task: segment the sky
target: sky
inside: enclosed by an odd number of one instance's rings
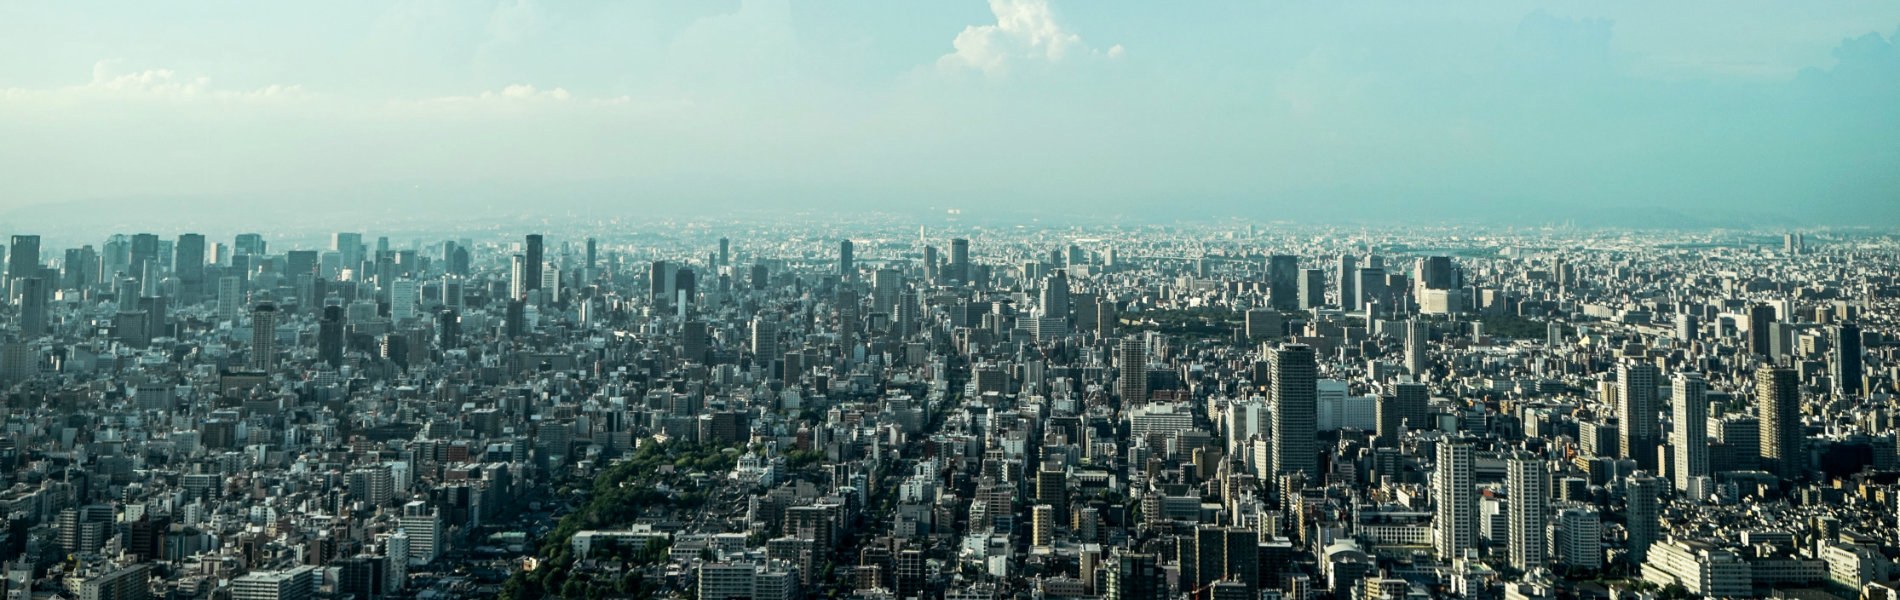
[[[1449,219],[1828,224],[1900,223],[1900,4],[1890,0],[1784,1],[1415,2],[964,0],[491,1],[11,0],[0,2],[0,219],[87,214],[127,205],[307,212],[558,209],[630,214],[730,209],[947,211],[1172,218],[1235,216],[1299,221]]]

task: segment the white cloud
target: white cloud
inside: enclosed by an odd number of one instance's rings
[[[992,25],[973,25],[967,27],[952,40],[955,51],[940,58],[938,64],[940,68],[980,70],[987,74],[1003,73],[1013,61],[1059,62],[1076,53],[1083,52],[1117,58],[1125,52],[1119,44],[1104,52],[1087,48],[1078,34],[1068,30],[1058,22],[1047,0],[990,0],[990,8],[998,21]]]
[[[303,93],[300,85],[275,84],[248,90],[215,88],[209,78],[187,76],[168,68],[156,68],[122,73],[117,67],[123,60],[99,60],[93,67],[91,80],[85,84],[53,88],[0,88],[0,99],[65,101],[122,98],[244,100],[258,100],[288,97]]]

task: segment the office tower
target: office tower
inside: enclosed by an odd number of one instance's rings
[[[275,327],[278,308],[272,302],[261,302],[252,309],[252,335],[250,364],[251,368],[268,372],[274,368],[276,351],[276,334]]]
[[[1154,554],[1131,552],[1117,552],[1111,560],[1112,566],[1107,570],[1104,600],[1164,600],[1170,596],[1166,592],[1165,577]]]
[[[916,331],[918,326],[920,304],[916,292],[907,289],[899,291],[898,300],[893,317],[892,333],[900,339],[906,338]]]
[[[1853,324],[1841,324],[1831,331],[1832,341],[1829,364],[1830,377],[1839,396],[1856,396],[1862,393],[1863,374],[1862,339],[1860,328]]]
[[[591,271],[597,267],[597,240],[593,237],[587,237],[585,243],[585,268]]]
[[[1763,365],[1756,371],[1756,401],[1759,409],[1761,462],[1764,469],[1784,479],[1798,479],[1806,468],[1804,449],[1804,433],[1801,419],[1797,372],[1793,369]]]
[[[1053,543],[1055,523],[1054,507],[1044,504],[1032,506],[1032,546],[1043,547],[1050,547]]]
[[[545,260],[544,256],[543,239],[542,234],[528,234],[525,238],[523,261],[523,280],[524,290],[537,290],[542,289],[543,278],[542,272]]]
[[[16,279],[14,281],[20,305],[20,326],[23,338],[30,340],[47,334],[47,299],[48,293],[44,279],[36,276]]]
[[[1299,275],[1297,308],[1301,310],[1308,310],[1325,306],[1325,275],[1322,269],[1302,269]]]
[[[956,238],[951,240],[950,278],[968,284],[971,277],[969,257],[969,240],[962,238]]]
[[[441,556],[446,541],[443,521],[438,511],[429,507],[421,501],[413,501],[403,507],[404,512],[399,522],[401,529],[409,538],[409,564],[414,565],[427,565]]]
[[[100,260],[97,252],[90,244],[79,248],[66,250],[63,267],[61,287],[68,289],[83,289],[99,282],[99,274]]]
[[[1684,312],[1676,315],[1675,320],[1676,337],[1680,341],[1685,343],[1697,341],[1699,335],[1699,322],[1695,315]]]
[[[309,600],[314,596],[317,587],[323,578],[323,572],[312,566],[304,566],[286,570],[274,571],[252,571],[231,580],[231,600]]]
[[[7,279],[11,280],[38,276],[40,267],[40,235],[13,235],[7,256],[8,264]]]
[[[1352,310],[1370,310],[1375,313],[1385,314],[1393,307],[1386,288],[1386,274],[1383,268],[1369,267],[1359,269],[1356,274],[1355,291],[1356,305],[1352,306]]]
[[[1652,364],[1626,360],[1619,364],[1617,393],[1618,415],[1620,419],[1620,458],[1635,460],[1641,470],[1657,471],[1657,448],[1661,437],[1658,413],[1660,407],[1657,398],[1660,369]]]
[[[1631,562],[1640,565],[1646,560],[1650,546],[1658,540],[1659,530],[1659,500],[1664,483],[1651,476],[1639,472],[1626,480],[1626,526],[1628,534],[1628,549]]]
[[[752,319],[751,334],[751,349],[758,364],[769,367],[772,361],[779,356],[777,341],[778,328],[777,323],[762,316]]]
[[[95,575],[75,577],[78,597],[82,600],[147,600],[151,598],[151,585],[152,567],[149,563],[135,563],[104,571]],[[23,586],[21,597],[32,597],[30,579],[24,583],[12,583]],[[234,595],[231,600],[278,600],[248,597],[240,598]]]
[[[1244,319],[1245,336],[1252,340],[1259,340],[1278,337],[1284,334],[1285,327],[1280,313],[1266,308],[1256,308],[1246,311]]]
[[[1407,371],[1419,380],[1423,381],[1429,373],[1429,357],[1427,353],[1427,346],[1429,334],[1429,325],[1415,318],[1407,321],[1405,344],[1405,360]]]
[[[132,235],[130,249],[130,262],[128,266],[128,274],[143,281],[145,275],[151,267],[155,266],[158,261],[158,236],[148,233],[140,233]]]
[[[719,266],[730,266],[730,240],[724,236],[719,239]]]
[[[333,235],[331,249],[340,255],[342,268],[354,270],[359,270],[364,259],[364,246],[361,233],[354,233],[338,232]]]
[[[318,332],[318,358],[332,367],[339,367],[342,363],[344,336],[344,308],[340,306],[323,306],[321,313]]]
[[[706,359],[708,338],[706,322],[696,320],[690,320],[682,324],[681,342],[683,358],[696,362],[704,363]]]
[[[1273,461],[1276,477],[1291,474],[1303,474],[1308,481],[1319,481],[1320,475],[1317,457],[1317,368],[1315,352],[1311,346],[1300,344],[1287,344],[1273,350],[1269,359],[1272,367],[1271,399],[1274,403],[1273,420]]]
[[[760,263],[756,263],[751,267],[749,280],[754,290],[766,290],[770,284],[770,271],[767,265]]]
[[[1463,556],[1466,551],[1477,549],[1477,508],[1474,477],[1475,459],[1474,448],[1469,444],[1447,440],[1439,443],[1436,469],[1433,476],[1433,489],[1435,509],[1433,540],[1435,552],[1440,560],[1450,561]]]
[[[1271,255],[1267,261],[1267,278],[1271,306],[1279,310],[1296,310],[1301,308],[1298,294],[1300,286],[1298,260],[1296,256],[1286,255]]]
[[[1682,373],[1674,376],[1672,397],[1673,411],[1671,439],[1674,459],[1673,470],[1675,490],[1686,491],[1691,490],[1691,483],[1695,478],[1711,475],[1707,430],[1708,421],[1707,382],[1701,375],[1693,373]]]
[[[400,324],[407,322],[415,318],[419,304],[419,283],[411,279],[401,279],[394,282],[390,289],[390,317],[393,323]]]
[[[226,322],[236,323],[238,319],[238,313],[243,302],[240,279],[235,276],[224,276],[219,279],[217,302],[220,320]]]
[[[188,233],[179,236],[175,245],[174,271],[179,281],[180,290],[178,295],[181,302],[187,305],[197,304],[203,296],[205,280],[206,239],[202,234]]]
[[[1176,543],[1181,585],[1179,592],[1188,594],[1198,600],[1211,600],[1209,592],[1213,582],[1225,580],[1241,584],[1252,590],[1259,587],[1259,567],[1257,550],[1259,535],[1250,528],[1203,525],[1196,528],[1191,536],[1183,535]]]
[[[1529,452],[1518,452],[1511,456],[1507,464],[1508,557],[1510,566],[1527,572],[1534,568],[1544,566],[1546,561],[1547,539],[1545,512],[1549,497],[1547,486],[1548,470],[1544,460]]]
[[[1066,474],[1060,465],[1046,465],[1037,472],[1035,481],[1034,496],[1037,503],[1051,506],[1057,522],[1068,522],[1068,501],[1066,493]]]
[[[509,299],[521,299],[525,298],[529,289],[526,284],[527,270],[525,258],[522,254],[515,254],[510,257],[509,292]]]
[[[451,349],[459,346],[461,325],[459,311],[454,308],[444,308],[437,313],[437,333],[440,347],[444,349]]]
[[[1044,316],[1066,319],[1071,311],[1070,302],[1070,287],[1066,272],[1062,270],[1058,270],[1044,279],[1040,293],[1039,304],[1043,311]]]
[[[837,267],[837,273],[841,280],[848,280],[852,278],[856,270],[855,267],[853,253],[853,244],[851,240],[845,239],[840,242],[839,249]]]
[[[260,234],[252,233],[245,233],[236,236],[233,247],[234,255],[252,255],[259,256],[267,254],[266,249],[266,244]],[[134,236],[134,249],[137,250],[139,242],[137,236]]]
[[[1147,358],[1145,339],[1139,334],[1131,334],[1120,339],[1119,368],[1117,390],[1123,409],[1127,410],[1145,403],[1148,399]]]
[[[1419,289],[1432,290],[1447,290],[1456,288],[1454,272],[1450,258],[1446,256],[1430,256],[1416,258],[1416,278],[1415,287]]]
[[[526,315],[526,303],[524,299],[509,299],[504,310],[504,335],[510,338],[517,338],[528,334]]]
[[[650,296],[655,304],[662,304],[668,302],[671,281],[669,274],[669,268],[666,261],[653,261],[650,267],[649,274]]]
[[[874,272],[873,291],[873,311],[889,315],[894,312],[902,285],[899,272],[895,269],[889,268],[881,268]]]
[[[1769,304],[1759,303],[1750,307],[1748,311],[1749,329],[1749,343],[1748,348],[1751,353],[1763,356],[1768,356],[1772,354],[1771,341],[1771,333],[1772,325],[1775,321],[1775,311]]]
[[[1349,255],[1342,255],[1339,259],[1337,277],[1338,293],[1338,305],[1345,310],[1351,310],[1358,307],[1358,300],[1355,293],[1356,286],[1357,270],[1356,258]]]

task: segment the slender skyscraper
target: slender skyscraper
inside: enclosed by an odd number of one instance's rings
[[[1338,294],[1338,304],[1342,309],[1351,310],[1358,306],[1358,301],[1355,294],[1355,282],[1357,275],[1357,268],[1356,257],[1349,255],[1342,255],[1339,259],[1337,276]]]
[[[1148,400],[1147,357],[1145,341],[1140,333],[1131,333],[1120,340],[1119,370],[1117,388],[1123,408],[1127,410],[1144,403]]]
[[[1859,326],[1852,324],[1841,324],[1831,332],[1833,338],[1830,356],[1830,377],[1833,381],[1837,393],[1842,396],[1857,396],[1862,393],[1863,365],[1861,332]]]
[[[1659,539],[1659,498],[1665,483],[1640,471],[1626,481],[1626,526],[1628,533],[1629,558],[1633,564],[1642,564],[1646,559],[1650,546]]]
[[[1547,468],[1544,460],[1529,452],[1519,452],[1512,455],[1507,464],[1508,553],[1510,566],[1524,571],[1543,566],[1546,560],[1547,542],[1545,515],[1549,496],[1547,486]]]
[[[1772,354],[1771,339],[1771,326],[1775,321],[1775,310],[1767,304],[1755,304],[1749,308],[1748,314],[1749,324],[1749,351],[1757,355],[1768,356]]]
[[[970,278],[969,247],[969,240],[961,238],[951,239],[951,254],[950,277],[964,283],[968,283]]]
[[[1682,373],[1674,376],[1672,397],[1673,411],[1671,441],[1674,459],[1673,470],[1675,490],[1689,491],[1694,478],[1711,475],[1707,434],[1708,407],[1707,402],[1707,382],[1701,375],[1693,373]]]
[[[202,234],[188,233],[179,236],[175,245],[174,270],[180,287],[178,295],[180,302],[187,305],[197,304],[204,296],[205,274],[206,240]]]
[[[1311,346],[1300,344],[1286,344],[1274,350],[1270,359],[1272,365],[1273,437],[1273,454],[1276,476],[1297,473],[1304,474],[1308,481],[1320,481],[1317,457],[1317,369],[1315,352]]]
[[[1154,554],[1127,552],[1118,552],[1111,561],[1107,574],[1105,600],[1163,600],[1168,597],[1164,574]]]
[[[275,327],[278,308],[272,302],[260,302],[252,311],[252,338],[250,364],[251,368],[268,372],[274,368],[276,351],[276,334]]]
[[[1657,448],[1660,440],[1659,405],[1657,398],[1660,371],[1654,364],[1625,361],[1619,365],[1617,398],[1620,421],[1620,457],[1635,460],[1639,468],[1654,472],[1657,468]]]
[[[1325,275],[1322,269],[1302,269],[1299,276],[1298,291],[1299,296],[1298,309],[1303,310],[1308,310],[1325,306]]]
[[[523,259],[523,291],[542,289],[543,278],[542,273],[544,262],[543,236],[539,234],[527,234],[525,240]]]
[[[588,237],[585,243],[585,268],[591,270],[597,267],[597,242],[596,238]]]
[[[15,280],[20,308],[20,325],[22,336],[29,340],[45,335],[47,331],[47,297],[46,280],[40,277],[26,277]]]
[[[1407,321],[1405,344],[1405,359],[1407,371],[1420,381],[1424,381],[1429,373],[1430,360],[1427,351],[1427,346],[1429,334],[1429,326],[1424,322],[1414,318]]]
[[[845,239],[840,242],[838,258],[838,275],[841,280],[848,280],[852,278],[855,272],[854,258],[853,253],[853,244],[851,240]]]
[[[1800,413],[1800,401],[1797,372],[1792,369],[1764,365],[1756,371],[1756,400],[1759,409],[1760,429],[1760,453],[1763,468],[1784,479],[1797,479],[1805,469],[1804,435]]]
[[[1300,308],[1298,294],[1300,287],[1298,261],[1297,256],[1287,255],[1271,255],[1267,261],[1267,281],[1269,289],[1271,306],[1280,310],[1295,310]]]
[[[40,236],[36,235],[12,235],[8,256],[8,264],[7,279],[10,281],[23,278],[39,276],[40,262]]]
[[[342,364],[344,339],[345,313],[343,306],[332,306],[322,307],[318,333],[318,359],[333,367],[338,367]]]
[[[1436,469],[1433,476],[1433,491],[1435,504],[1434,533],[1434,549],[1440,560],[1449,561],[1462,556],[1465,551],[1477,549],[1477,507],[1475,487],[1475,452],[1470,444],[1448,440],[1439,443]]]

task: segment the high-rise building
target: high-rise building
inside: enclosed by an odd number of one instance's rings
[[[872,295],[874,311],[888,315],[893,314],[898,300],[898,296],[902,288],[902,284],[899,271],[892,268],[880,268],[875,271],[874,276]]]
[[[584,267],[591,271],[597,267],[597,240],[593,237],[588,237],[585,241],[585,258]]]
[[[1288,255],[1272,255],[1267,258],[1267,280],[1271,306],[1280,310],[1296,310],[1300,308],[1298,292],[1300,287],[1298,260],[1296,256]]]
[[[343,306],[323,306],[319,320],[318,337],[318,358],[332,367],[337,367],[342,364],[345,320],[345,311]]]
[[[1437,451],[1437,464],[1432,481],[1435,506],[1434,529],[1434,549],[1440,560],[1449,561],[1463,556],[1465,551],[1477,549],[1477,507],[1475,483],[1475,455],[1473,447],[1467,443],[1447,440],[1439,443]]]
[[[1545,513],[1549,495],[1547,487],[1548,469],[1543,459],[1526,452],[1520,452],[1511,456],[1507,464],[1508,559],[1511,566],[1524,571],[1543,566],[1546,561],[1547,539]]]
[[[204,297],[206,241],[202,234],[187,233],[179,236],[175,245],[174,272],[178,280],[179,287],[178,300],[185,305],[195,305]]]
[[[1320,269],[1301,269],[1299,276],[1298,291],[1299,299],[1297,308],[1301,310],[1309,310],[1325,306],[1325,272]]]
[[[1416,258],[1415,286],[1419,289],[1428,290],[1446,290],[1453,289],[1456,285],[1454,271],[1450,258],[1446,256],[1429,256]]]
[[[1055,523],[1056,521],[1054,507],[1046,504],[1039,504],[1032,507],[1032,546],[1043,547],[1053,546]]]
[[[1383,268],[1373,267],[1366,267],[1358,270],[1356,274],[1355,293],[1357,304],[1352,307],[1353,310],[1370,310],[1375,313],[1384,314],[1390,313],[1393,303],[1388,293],[1386,282],[1386,273]]]
[[[1147,357],[1145,339],[1140,335],[1131,334],[1122,338],[1119,345],[1120,351],[1118,359],[1119,369],[1116,387],[1124,410],[1144,404],[1148,400]]]
[[[1793,369],[1763,365],[1756,371],[1756,401],[1759,409],[1760,429],[1760,455],[1763,468],[1784,479],[1798,479],[1806,469],[1804,435],[1801,417],[1798,373]]]
[[[49,292],[46,288],[45,280],[37,276],[14,279],[20,308],[19,324],[23,338],[32,339],[45,335],[48,329],[47,298]]]
[[[1588,506],[1577,505],[1564,507],[1558,510],[1555,520],[1555,537],[1552,544],[1556,551],[1555,561],[1560,565],[1593,570],[1602,567],[1602,528],[1600,515]]]
[[[1675,322],[1676,336],[1678,340],[1686,344],[1697,340],[1699,336],[1699,323],[1697,317],[1693,314],[1685,312],[1676,315]]]
[[[649,271],[650,296],[655,304],[665,304],[671,299],[669,294],[673,280],[670,276],[670,270],[666,261],[652,261]]]
[[[537,290],[542,289],[543,277],[542,272],[545,262],[543,246],[544,242],[542,234],[527,234],[525,238],[523,258],[523,275],[522,279],[524,290]]]
[[[848,280],[852,278],[856,270],[854,262],[853,247],[852,240],[846,239],[840,242],[839,247],[837,270],[838,277],[843,280]]]
[[[1338,304],[1342,309],[1351,310],[1359,306],[1355,292],[1357,273],[1356,257],[1349,255],[1343,255],[1339,257],[1337,277],[1337,286]]]
[[[274,368],[276,355],[276,326],[277,308],[275,304],[270,302],[261,302],[252,309],[252,337],[250,363],[251,368],[268,372]]]
[[[252,571],[231,580],[231,600],[310,600],[323,577],[322,571],[310,565],[286,570],[268,571]]]
[[[970,282],[971,268],[969,257],[969,240],[962,238],[951,239],[950,277],[966,284]]]
[[[267,254],[267,247],[266,243],[260,234],[252,233],[245,233],[236,236],[233,247],[233,253],[237,255],[244,255],[261,256]],[[139,247],[139,237],[134,235],[134,251],[137,252]]]
[[[1168,596],[1162,571],[1155,555],[1135,552],[1118,552],[1111,560],[1111,567],[1107,571],[1105,585],[1105,600],[1165,600]]]
[[[1837,393],[1842,396],[1856,396],[1862,393],[1863,381],[1863,361],[1862,338],[1860,328],[1853,324],[1841,324],[1833,329],[1831,333],[1832,341],[1829,363],[1830,377]]]
[[[1707,382],[1701,375],[1693,373],[1680,373],[1674,377],[1672,399],[1673,411],[1672,420],[1671,443],[1674,458],[1672,468],[1675,490],[1688,491],[1696,478],[1711,475],[1707,430],[1708,417]]]
[[[362,233],[337,232],[333,236],[331,249],[339,254],[342,269],[359,270],[364,259],[365,250]]]
[[[719,266],[730,266],[730,240],[724,236],[719,239],[719,252],[718,256],[719,262]]]
[[[29,277],[38,277],[40,268],[40,235],[13,235],[11,240],[7,256],[8,264],[7,279],[11,280]]]
[[[778,331],[777,323],[761,315],[752,319],[751,332],[751,348],[756,361],[767,367],[779,354],[777,339]]]
[[[1631,562],[1640,564],[1646,560],[1650,546],[1659,540],[1659,503],[1664,483],[1653,477],[1640,472],[1626,480],[1626,525],[1628,536],[1628,549]]]
[[[1772,324],[1776,321],[1774,307],[1764,303],[1759,303],[1750,307],[1748,311],[1749,329],[1749,343],[1748,348],[1751,353],[1763,356],[1772,355],[1771,338]]]
[[[1269,359],[1272,370],[1271,400],[1274,404],[1273,417],[1273,461],[1276,476],[1298,473],[1313,481],[1319,481],[1317,438],[1317,363],[1313,347],[1302,344],[1286,344],[1273,350]]]
[[[220,320],[226,322],[236,323],[243,303],[240,278],[236,276],[224,276],[219,279],[217,295],[217,303]]]
[[[1429,333],[1429,326],[1421,320],[1415,318],[1407,321],[1405,343],[1405,360],[1407,371],[1419,380],[1424,380],[1429,373],[1430,361],[1427,352]]]
[[[509,283],[509,298],[515,300],[524,299],[528,292],[527,281],[528,271],[525,257],[520,254],[511,255]]]
[[[419,283],[411,279],[399,279],[392,284],[390,290],[390,319],[398,325],[414,319],[419,307]]]
[[[1661,369],[1652,364],[1627,360],[1619,364],[1617,396],[1620,425],[1620,458],[1635,460],[1640,469],[1655,472],[1657,468],[1657,450],[1661,436],[1658,412],[1660,407],[1657,397]]]

